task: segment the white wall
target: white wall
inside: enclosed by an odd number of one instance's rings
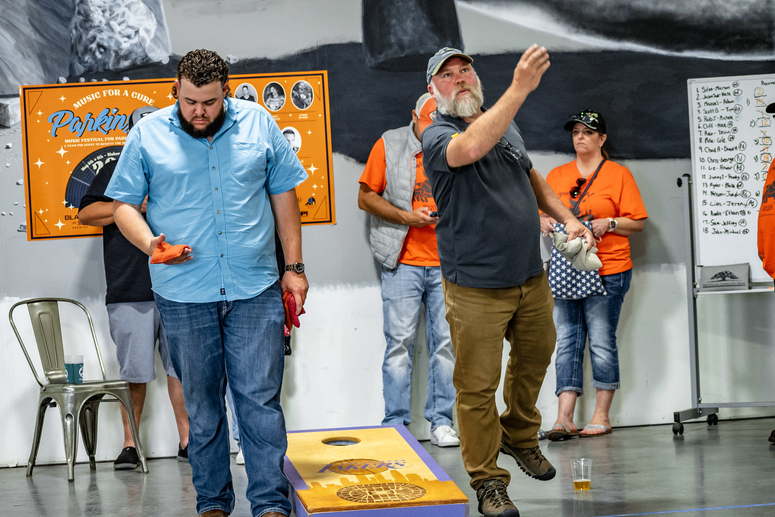
[[[283,402],[289,429],[336,427],[379,424],[383,414],[381,367],[384,344],[378,271],[368,250],[366,215],[357,208],[358,179],[364,166],[344,156],[334,155],[337,225],[303,228],[304,252],[311,288],[301,328],[294,331],[294,353],[286,362]],[[650,215],[644,232],[631,238],[635,268],[631,290],[625,301],[619,333],[622,388],[614,400],[612,416],[614,426],[672,422],[672,412],[690,407],[689,366],[682,200],[674,179],[691,170],[689,160],[625,161],[635,176]],[[24,192],[15,182],[23,176],[19,127],[0,130],[0,210],[7,214],[0,217],[0,315],[19,299],[41,296],[73,297],[86,304],[92,312],[109,375],[115,377],[118,371],[104,307],[105,284],[99,238],[30,243],[17,229],[24,220]],[[240,48],[251,47],[250,57],[283,55],[322,43],[360,39],[360,4],[357,0],[264,2],[223,2],[166,0],[165,6],[175,53],[210,45],[223,54],[248,55]],[[704,401],[762,401],[773,400],[775,352],[772,319],[775,298],[765,294],[706,296],[699,301]],[[0,324],[0,378],[6,387],[0,391],[0,412],[6,420],[0,431],[0,465],[25,464],[29,453],[38,391],[8,323]],[[532,42],[563,47],[557,39],[492,21],[470,10],[459,10],[464,39],[470,52],[492,52],[523,48]],[[150,386],[140,434],[149,456],[174,456],[178,439],[163,377]],[[97,455],[99,460],[113,460],[121,447],[122,433],[116,404],[103,405]],[[48,414],[39,456],[40,462],[64,461],[59,415],[52,408]],[[555,417],[554,370],[551,365],[538,402],[548,428]],[[426,367],[423,331],[419,331],[414,416],[421,419],[424,394],[422,378]],[[534,153],[530,157],[542,174],[571,158],[567,155]],[[576,422],[583,424],[591,416],[593,396],[581,397]],[[772,409],[747,409],[722,412],[720,416],[773,414]],[[66,339],[85,332],[84,324],[66,328]],[[427,436],[427,427],[420,421],[413,429],[419,437]],[[86,362],[87,377],[96,372],[96,361]],[[295,24],[312,18],[318,23],[305,22],[309,35]],[[303,18],[284,15],[289,5]],[[191,27],[207,29],[195,34]]]

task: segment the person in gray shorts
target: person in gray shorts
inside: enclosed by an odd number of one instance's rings
[[[78,218],[84,224],[103,227],[103,249],[107,288],[106,301],[111,336],[116,345],[117,356],[120,368],[120,379],[128,381],[133,403],[136,423],[139,427],[146,394],[146,385],[156,378],[154,367],[155,351],[157,338],[159,343],[159,352],[167,377],[167,384],[180,439],[177,457],[179,461],[188,461],[188,444],[189,426],[181,384],[170,360],[166,337],[153,296],[147,256],[126,239],[113,221],[112,199],[103,196],[117,162],[113,161],[104,165],[81,200]],[[121,411],[124,430],[124,442],[122,450],[114,464],[115,469],[133,469],[140,465],[126,413],[122,407]]]

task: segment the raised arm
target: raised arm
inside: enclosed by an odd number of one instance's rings
[[[453,168],[470,164],[482,158],[502,137],[528,95],[537,88],[543,75],[550,66],[548,51],[543,47],[538,47],[535,43],[525,51],[515,69],[512,82],[506,91],[496,103],[487,111],[478,115],[465,132],[452,140],[447,147],[446,156],[448,165]]]

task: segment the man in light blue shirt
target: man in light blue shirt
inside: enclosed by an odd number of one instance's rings
[[[284,359],[282,290],[291,291],[300,314],[308,288],[302,259],[300,217],[295,187],[307,178],[307,174],[271,116],[261,105],[229,98],[228,66],[214,51],[200,50],[189,52],[179,63],[173,93],[179,102],[142,119],[129,135],[106,194],[114,200],[115,221],[129,240],[150,256],[161,242],[185,245],[181,255],[150,267],[154,293],[168,337],[173,365],[181,380],[190,422],[189,454],[199,514],[212,517],[229,515],[234,507],[224,395],[227,375],[233,393],[248,477],[247,495],[253,516],[276,517],[291,514],[287,481],[281,469],[287,444],[280,398]],[[274,244],[275,226],[288,264],[279,283]],[[147,224],[140,212],[141,203],[147,194]]]

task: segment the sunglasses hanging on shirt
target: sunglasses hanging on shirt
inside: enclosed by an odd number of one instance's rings
[[[579,195],[580,193],[580,189],[584,184],[587,180],[586,178],[578,178],[576,181],[576,185],[571,188],[569,192],[571,198],[575,200]]]
[[[495,145],[503,149],[513,157],[517,160],[521,160],[523,156],[521,151],[516,147],[507,141],[505,137],[501,137],[499,141]]]
[[[582,199],[589,189],[594,181],[606,160],[605,157],[600,163],[584,189],[579,195],[580,188],[588,180],[585,178],[578,178],[576,181],[577,185],[571,188],[569,192],[572,199],[570,206],[571,213],[576,217],[580,219],[591,220],[591,216],[590,218],[580,216],[580,204]],[[575,189],[575,195],[573,194]]]

